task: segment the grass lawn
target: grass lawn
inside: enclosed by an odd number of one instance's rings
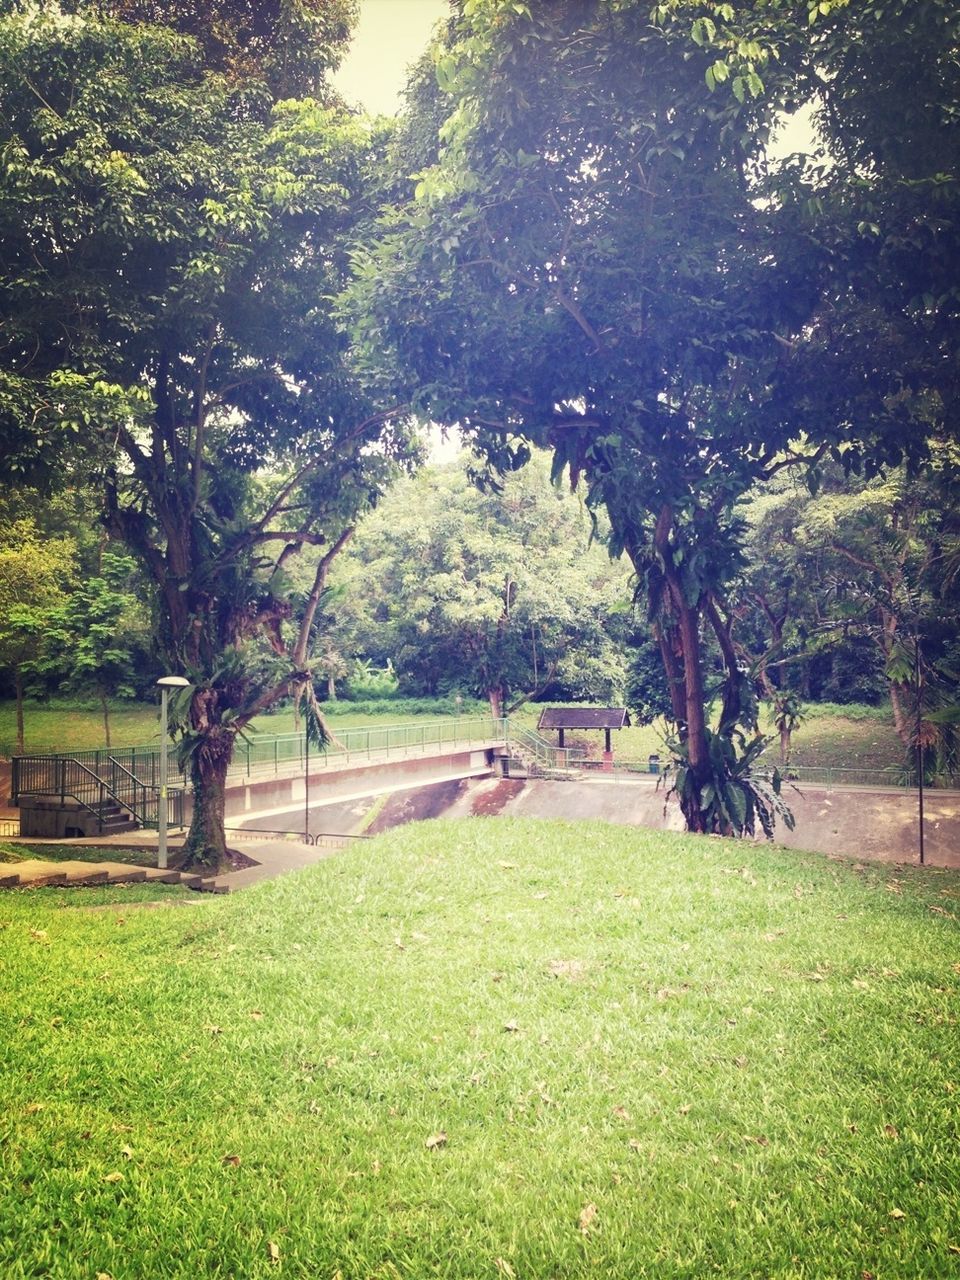
[[[37,891],[0,896],[0,1104],[3,1116],[0,1271],[6,1280],[178,1277],[422,1280],[431,1277],[549,1280],[720,1277],[948,1278],[960,1272],[960,946],[960,874],[857,866],[773,849],[588,824],[471,821],[407,826],[295,875],[178,911],[76,910],[88,891]]]
[[[825,704],[810,706],[800,729],[793,736],[792,763],[796,765],[824,767],[883,768],[900,766],[904,759],[904,749],[895,732],[890,707],[845,706]],[[612,733],[612,743],[616,759],[645,761],[654,752],[664,755],[662,732],[655,726],[637,725]],[[567,745],[586,746],[597,758],[602,753],[603,734],[596,733],[566,734]],[[528,705],[517,714],[517,721],[534,730],[542,710],[539,706]],[[779,759],[778,735],[773,725],[764,718],[760,726],[772,739],[767,753],[772,764]]]
[[[116,862],[146,867],[155,867],[157,858],[156,848],[125,848],[118,846],[58,845],[47,843],[32,845],[18,841],[14,842],[0,841],[0,864],[10,864],[37,859],[46,859],[54,861],[75,861],[95,863],[106,862]]]

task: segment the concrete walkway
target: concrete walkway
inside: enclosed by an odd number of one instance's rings
[[[204,892],[226,894],[257,882],[304,868],[329,857],[350,842],[344,839],[341,845],[330,842],[321,847],[296,841],[238,840],[231,833],[230,842],[240,845],[240,850],[256,864],[213,877],[105,860],[95,863],[72,860],[45,860],[37,857],[28,861],[0,865],[0,889],[7,888],[153,882],[179,884]],[[125,848],[134,847],[157,850],[156,832],[128,832],[116,836],[50,841],[29,839],[32,848],[48,843],[59,846],[108,848],[112,845]],[[182,845],[182,837],[172,837],[167,842],[171,854]]]

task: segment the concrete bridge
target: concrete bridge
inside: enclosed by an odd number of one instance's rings
[[[342,731],[325,755],[306,748],[302,734],[256,740],[236,755],[227,783],[227,824],[233,830],[319,834],[371,834],[412,819],[496,815],[598,820],[662,829],[682,830],[682,817],[649,772],[591,773],[583,760],[505,722],[481,717]],[[779,827],[777,840],[792,847],[873,860],[908,862],[917,860],[917,791],[900,787],[832,785],[806,782],[787,797],[797,819],[795,832]],[[98,834],[95,806],[61,793],[69,768],[54,776],[47,794],[20,786],[21,834],[56,838]],[[935,790],[926,792],[925,852],[930,865],[960,866],[960,792]],[[98,776],[95,753],[85,753],[78,767],[86,778]],[[139,767],[159,753],[139,750]]]
[[[310,746],[302,733],[256,738],[238,743],[227,777],[227,818],[234,819],[252,810],[290,809],[297,805],[308,807],[348,795],[376,793],[437,780],[488,775],[497,761],[509,758],[508,722],[487,717],[451,717],[444,720],[340,730],[324,752]],[[157,827],[160,748],[134,747],[13,758],[11,802],[20,809],[20,832],[25,836],[60,838],[114,834],[136,827]],[[168,751],[170,825],[176,827],[190,822],[191,796],[172,747]],[[536,739],[534,746],[548,764],[570,755]]]

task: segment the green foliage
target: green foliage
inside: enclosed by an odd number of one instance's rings
[[[458,715],[482,715],[490,712],[486,702],[470,698],[462,698],[458,707],[455,694],[445,697],[418,698],[398,696],[387,699],[378,698],[344,699],[334,707],[328,704],[325,708],[327,714],[339,724],[341,720],[349,725],[355,717],[375,717],[385,724],[395,723],[398,719],[413,716],[425,716],[437,718]]]
[[[110,531],[136,555],[156,592],[161,650],[168,670],[189,672],[196,688],[187,731],[199,736],[196,814],[216,859],[224,852],[217,773],[246,721],[300,687],[310,667],[314,613],[326,572],[358,513],[371,505],[408,451],[406,434],[369,400],[355,377],[329,301],[346,277],[348,240],[365,214],[368,139],[361,123],[325,99],[322,77],[338,58],[352,4],[298,0],[266,6],[162,7],[119,1],[67,14],[56,8],[8,8],[0,18],[0,106],[6,136],[0,164],[0,232],[5,266],[0,315],[7,339],[0,367],[0,457],[11,476],[56,486],[82,467],[102,494]],[[288,565],[306,546],[323,550],[304,594],[292,590]]]
[[[41,665],[44,645],[76,571],[76,546],[71,538],[42,538],[32,518],[23,518],[0,528],[0,666],[12,673],[17,702],[17,747],[22,753],[24,741],[23,705],[24,679]]]
[[[44,643],[42,660],[34,669],[45,674],[53,673],[59,676],[59,689],[66,694],[90,691],[99,697],[133,697],[136,691],[134,664],[149,648],[149,617],[130,588],[136,569],[132,557],[105,550],[101,556],[100,573],[95,576],[82,575],[69,595],[51,615]]]
[[[522,473],[506,478],[499,492],[482,492],[464,476],[463,461],[422,470],[414,479],[398,484],[361,526],[340,562],[336,580],[347,588],[330,622],[341,649],[363,654],[395,671],[403,692],[429,694],[465,692],[507,706],[551,687],[572,697],[617,700],[624,682],[620,643],[630,609],[627,583],[599,544],[590,545],[590,526],[576,500],[550,485],[546,461],[537,456]]]
[[[233,80],[263,80],[277,98],[299,97],[325,92],[324,76],[337,65],[357,10],[356,0],[241,0],[206,0],[202,7],[189,0],[98,0],[99,12],[133,25],[158,24],[187,36],[201,47],[205,66],[223,71]],[[82,12],[87,5],[84,0],[68,0],[63,8]]]
[[[385,216],[380,244],[356,263],[357,340],[381,360],[386,352],[423,412],[442,422],[461,422],[500,474],[524,463],[531,441],[553,449],[556,474],[586,481],[589,504],[610,516],[612,549],[630,555],[666,671],[672,717],[695,772],[707,769],[705,631],[719,647],[725,673],[723,722],[750,726],[752,693],[741,677],[732,589],[743,567],[737,501],[786,466],[796,467],[815,494],[826,460],[869,479],[886,467],[924,459],[931,429],[956,434],[954,377],[958,288],[956,9],[947,3],[703,5],[689,1],[505,5],[479,0],[459,8],[435,54],[437,86],[431,103],[421,81],[414,103],[421,120],[446,110],[437,148],[424,147],[412,201]],[[766,150],[779,116],[815,96],[823,154],[772,165]],[[797,655],[789,626],[771,660]],[[909,106],[890,115],[898,94]]]
[[[673,710],[669,687],[665,677],[662,659],[656,644],[646,634],[634,637],[630,650],[629,673],[626,695],[627,704],[638,723],[647,724],[659,719],[669,720]]]
[[[348,695],[351,702],[362,702],[371,703],[383,700],[394,700],[400,697],[399,682],[390,657],[382,668],[377,667],[367,658],[355,658],[350,671],[348,686]]]
[[[759,734],[748,742],[743,736],[707,729],[709,768],[694,771],[690,766],[688,745],[678,738],[667,743],[674,758],[662,773],[670,784],[667,795],[676,794],[684,814],[698,814],[702,833],[754,837],[758,825],[765,838],[772,841],[777,820],[782,821],[789,831],[794,829],[794,818],[782,795],[782,778],[778,769],[762,766],[759,762],[769,740]]]
[[[833,464],[824,466],[820,491],[814,496],[796,480],[781,480],[771,492],[753,495],[743,509],[750,528],[749,563],[740,585],[740,600],[765,638],[758,661],[767,678],[767,694],[775,699],[805,685],[812,692],[837,691],[850,698],[872,689],[878,672],[892,706],[898,732],[911,761],[916,749],[917,718],[916,655],[919,635],[924,673],[922,731],[936,773],[951,773],[956,752],[926,713],[937,714],[958,700],[954,646],[960,601],[950,569],[960,495],[957,445],[933,439],[930,460],[912,473],[903,465],[869,481],[846,476]]]

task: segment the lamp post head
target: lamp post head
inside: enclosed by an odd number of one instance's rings
[[[159,678],[155,683],[162,688],[185,688],[190,686],[190,681],[184,677],[175,675],[169,675]]]

